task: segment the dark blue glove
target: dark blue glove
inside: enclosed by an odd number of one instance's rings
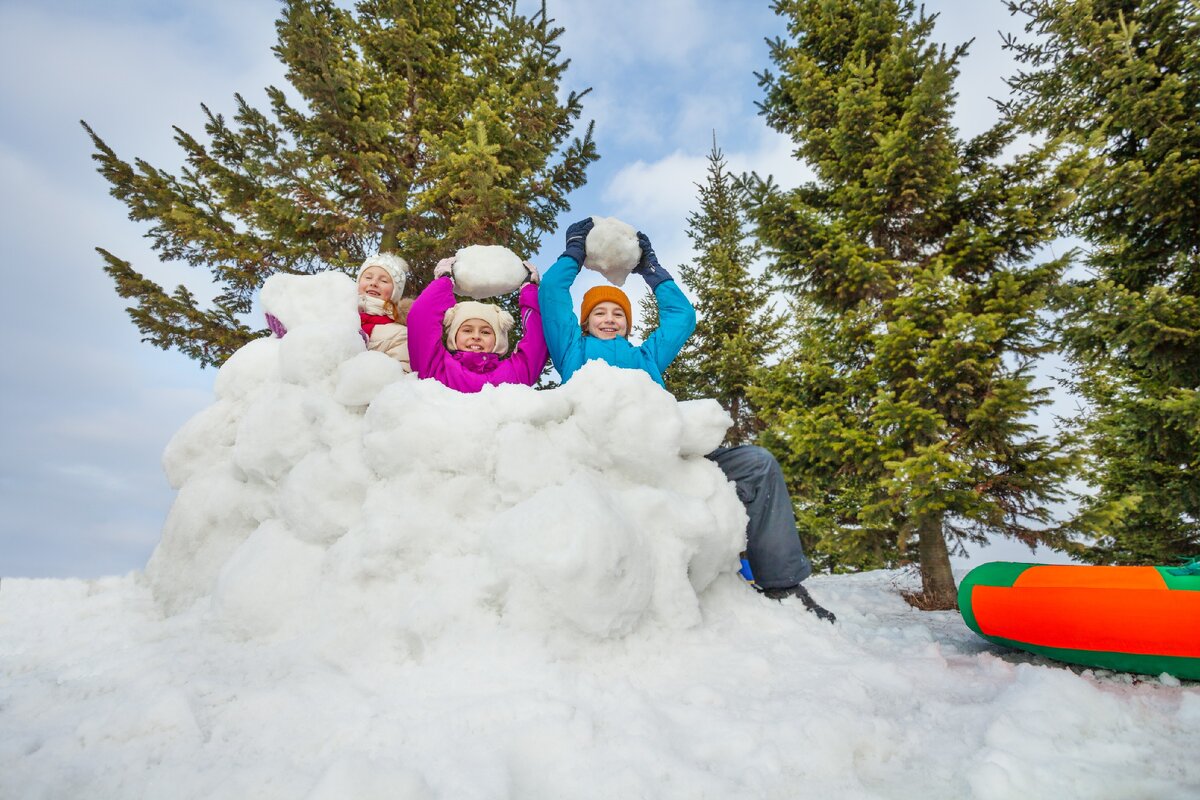
[[[593,218],[589,217],[568,226],[566,233],[566,247],[561,256],[570,256],[578,263],[582,265],[586,256],[586,239],[588,234],[594,226]]]
[[[631,271],[642,276],[652,292],[663,282],[673,280],[672,276],[660,265],[649,239],[644,233],[638,232],[637,237],[642,254],[637,266]]]

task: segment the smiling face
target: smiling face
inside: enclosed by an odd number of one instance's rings
[[[363,271],[358,280],[358,293],[387,301],[391,300],[395,284],[389,273],[380,267],[370,267]]]
[[[455,335],[455,345],[458,350],[477,352],[493,352],[495,348],[497,339],[494,329],[490,324],[481,319],[472,318],[463,322],[459,327]]]
[[[627,334],[628,328],[628,320],[622,307],[615,302],[604,301],[597,304],[588,315],[586,329],[588,334],[602,340],[610,340]]]

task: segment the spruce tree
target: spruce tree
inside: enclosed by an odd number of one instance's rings
[[[1071,282],[1062,296],[1061,338],[1075,369],[1072,386],[1088,403],[1081,428],[1089,448],[1089,479],[1097,491],[1085,504],[1083,519],[1098,539],[1086,557],[1104,563],[1151,564],[1200,555],[1200,5],[1176,0],[1082,1],[1008,3],[1011,11],[1027,16],[1028,41],[1008,40],[1025,69],[1009,81],[1018,98],[1009,110],[1030,132],[1065,139],[1069,152],[1089,154],[1089,168],[1072,211],[1072,230],[1087,241],[1084,276]]]
[[[761,73],[762,111],[770,125],[790,136],[817,179],[792,191],[752,175],[752,219],[789,287],[803,302],[797,352],[775,372],[759,397],[771,433],[764,441],[778,454],[796,493],[804,535],[831,543],[833,555],[861,568],[917,552],[923,589],[913,601],[929,609],[955,606],[955,586],[949,563],[950,546],[1000,533],[1028,543],[1061,542],[1050,508],[1072,463],[1031,421],[1049,390],[1035,387],[1031,369],[1046,347],[1039,318],[1064,266],[1062,259],[1031,265],[1034,254],[1053,234],[1077,166],[1047,162],[1052,142],[1006,161],[1001,155],[1014,136],[1003,123],[965,142],[952,125],[955,79],[966,44],[949,51],[930,42],[934,21],[910,3],[885,0],[833,3],[816,0],[778,0],[773,8],[787,20],[788,38],[771,42],[771,57],[780,74]]]
[[[334,268],[352,272],[374,251],[397,252],[415,270],[406,295],[425,286],[437,260],[468,244],[503,244],[524,257],[537,249],[540,236],[552,229],[570,191],[584,183],[586,166],[597,157],[590,124],[583,137],[570,138],[586,91],[558,98],[559,83],[568,62],[559,58],[559,34],[544,9],[525,17],[508,0],[359,0],[351,11],[328,0],[284,0],[273,50],[286,67],[292,92],[269,86],[269,113],[254,108],[238,94],[232,121],[206,107],[205,140],[174,128],[186,162],[177,176],[139,159],[124,161],[85,122],[100,170],[135,221],[149,223],[147,235],[159,257],[207,270],[219,291],[208,309],[183,285],[170,294],[113,253],[98,247],[120,296],[136,300],[129,312],[145,341],[165,349],[174,347],[205,364],[218,364],[256,333],[242,321],[264,279],[275,272],[308,273]]]
[[[698,317],[696,331],[672,365],[667,382],[668,389],[680,399],[715,398],[734,420],[726,436],[726,444],[744,444],[753,441],[761,428],[757,414],[746,394],[756,372],[779,347],[781,318],[770,311],[771,288],[767,276],[752,276],[751,266],[759,256],[759,243],[747,234],[741,192],[715,141],[709,156],[706,182],[697,185],[699,209],[688,216],[688,233],[697,254],[694,264],[680,266],[681,281],[693,291]]]

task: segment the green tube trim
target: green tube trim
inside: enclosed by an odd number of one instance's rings
[[[1001,587],[1011,587],[1022,573],[1036,564],[1008,562],[988,562],[972,569],[963,579],[959,585],[957,597],[960,612],[969,628],[979,635],[984,636],[975,618],[971,602],[972,589],[977,585]]]
[[[1177,568],[1158,566],[1154,568],[1162,575],[1162,577],[1169,590],[1200,591],[1200,574],[1180,574],[1181,570]]]
[[[1200,658],[1181,657],[1106,651],[1093,651],[1039,646],[993,636],[979,634],[990,642],[1040,655],[1053,660],[1089,667],[1157,676],[1165,673],[1181,679],[1200,680]]]

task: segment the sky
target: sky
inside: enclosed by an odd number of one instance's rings
[[[212,290],[205,276],[178,264],[159,264],[144,237],[145,226],[131,222],[90,161],[91,144],[78,122],[84,119],[124,159],[140,158],[173,172],[181,161],[171,126],[202,135],[202,102],[218,113],[232,113],[236,92],[262,108],[267,85],[286,85],[272,52],[276,3],[233,0],[121,0],[100,4],[63,0],[0,0],[0,214],[5,282],[0,320],[7,346],[0,410],[0,576],[91,577],[141,569],[157,541],[174,496],[163,474],[160,455],[175,430],[211,402],[214,373],[179,354],[143,345],[94,248],[106,247],[167,288],[183,282],[202,296]],[[735,172],[754,170],[790,187],[808,174],[790,155],[790,142],[768,129],[754,106],[761,96],[754,73],[770,66],[764,38],[784,34],[783,24],[764,2],[685,0],[547,1],[548,12],[564,29],[563,54],[572,60],[562,90],[592,89],[584,100],[584,122],[594,118],[600,160],[588,170],[589,184],[573,193],[560,228],[585,215],[617,216],[649,234],[664,265],[672,267],[691,257],[685,226],[714,136]],[[927,3],[926,10],[941,14],[934,38],[951,45],[975,38],[959,79],[958,125],[965,136],[981,132],[996,118],[990,98],[1002,96],[1011,63],[1000,47],[1000,31],[1019,31],[999,0],[979,4]],[[532,260],[546,268],[562,248],[559,235],[548,235]]]

